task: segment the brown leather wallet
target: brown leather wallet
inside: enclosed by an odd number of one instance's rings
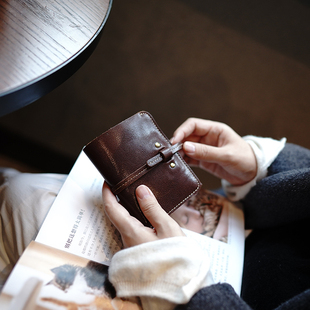
[[[117,197],[119,201],[129,212],[133,216],[140,220],[144,225],[151,226],[149,222],[140,209],[135,194],[135,190],[138,186],[143,184],[149,187],[153,192],[162,208],[169,214],[175,210],[200,189],[201,183],[195,174],[185,162],[178,151],[182,149],[182,143],[172,145],[153,118],[148,112],[141,111],[106,131],[86,145],[83,150],[102,175],[106,182]]]

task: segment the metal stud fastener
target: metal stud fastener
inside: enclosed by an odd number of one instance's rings
[[[157,142],[155,144],[156,149],[157,148],[161,147],[161,143]]]
[[[171,162],[170,165],[171,168],[175,168],[176,164],[173,162]]]

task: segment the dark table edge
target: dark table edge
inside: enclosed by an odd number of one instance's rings
[[[42,97],[60,85],[76,72],[86,61],[94,51],[100,39],[104,27],[111,10],[113,0],[110,0],[108,9],[104,19],[97,31],[88,43],[79,51],[69,59],[56,68],[20,87],[11,90],[0,95],[0,117],[8,114],[28,105]]]

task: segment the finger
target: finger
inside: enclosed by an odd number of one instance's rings
[[[176,129],[173,135],[172,141],[170,141],[174,144],[182,141],[189,136],[195,131],[195,122],[193,118],[190,118],[188,119]]]
[[[227,160],[226,159],[227,155],[224,149],[224,152],[223,149],[225,148],[220,148],[207,145],[199,143],[197,143],[186,141],[183,145],[183,150],[186,156],[187,156],[195,160],[202,161],[206,161],[214,163],[222,163]]]
[[[163,237],[182,236],[184,235],[177,223],[164,211],[158,203],[157,200],[150,189],[144,185],[140,185],[136,190],[136,196],[140,207],[142,211],[151,224],[155,229],[157,233],[158,237]]]
[[[105,211],[105,212],[112,223],[117,229],[121,234],[123,234],[125,229],[127,229],[131,226],[132,222],[136,218],[131,217],[128,211],[121,205],[117,202],[116,198],[111,191],[109,187],[105,182],[102,189],[102,195]]]
[[[189,118],[182,124],[176,129],[173,135],[173,144],[179,142],[183,141],[192,135],[193,136],[203,136],[207,134],[213,126],[222,126],[222,124],[220,123],[202,119],[196,118]]]
[[[188,156],[184,154],[183,157],[184,160],[189,166],[194,167],[199,167],[200,165],[200,161],[198,160],[194,160],[196,159],[191,158]]]
[[[150,189],[146,186],[144,185],[140,185],[136,190],[136,196],[140,207],[142,211],[153,227],[157,226],[157,224],[161,222],[162,216],[168,215],[166,213],[161,207],[158,203],[157,200]]]

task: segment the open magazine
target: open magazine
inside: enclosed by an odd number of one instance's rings
[[[122,300],[115,297],[115,292],[107,277],[109,263],[113,255],[122,248],[120,235],[104,214],[101,192],[104,179],[85,154],[82,151],[53,204],[35,240],[29,245],[13,270],[6,283],[0,296],[0,306],[1,310],[56,309],[140,309],[139,305],[126,300]],[[208,210],[202,211],[202,216],[208,216],[206,211],[211,212],[212,222],[209,227],[203,227],[203,233],[197,233],[184,229],[188,237],[195,239],[206,253],[212,257],[212,272],[215,282],[225,282],[230,283],[238,294],[240,294],[243,265],[244,245],[244,225],[243,212],[239,206],[221,197],[204,190],[201,197],[192,198],[200,211],[207,205]]]

